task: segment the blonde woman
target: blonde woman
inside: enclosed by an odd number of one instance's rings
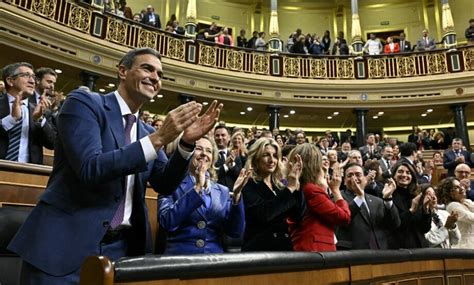
[[[270,138],[259,138],[252,146],[249,151],[246,168],[252,171],[252,176],[245,186],[242,192],[245,208],[246,229],[245,230],[242,251],[292,251],[292,246],[288,231],[286,219],[298,209],[298,203],[302,201],[299,192],[299,177],[301,173],[301,158],[296,158],[288,163],[287,185],[282,184],[283,175],[282,170],[281,151],[279,146],[275,140]]]

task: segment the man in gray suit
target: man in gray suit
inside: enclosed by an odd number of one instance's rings
[[[351,223],[347,226],[341,226],[336,230],[337,246],[337,250],[362,249],[388,249],[388,245],[386,232],[400,227],[400,219],[397,208],[393,206],[392,195],[396,188],[395,182],[390,178],[383,188],[383,200],[375,196],[364,193],[364,189],[367,183],[367,179],[364,175],[363,168],[357,164],[350,164],[346,167],[344,181],[346,186],[345,190],[341,191],[343,198],[348,202],[351,213]]]
[[[418,51],[425,51],[434,50],[436,47],[436,43],[434,38],[429,37],[429,34],[427,29],[424,29],[422,32],[422,38],[417,41],[416,47]]]

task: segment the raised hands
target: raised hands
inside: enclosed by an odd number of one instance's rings
[[[151,141],[155,148],[158,149],[163,146],[173,141],[176,137],[193,123],[198,120],[198,115],[202,108],[201,104],[194,102],[188,102],[169,112],[165,119],[161,128],[157,131],[149,135]],[[195,141],[191,141],[188,143],[192,143]]]
[[[448,229],[453,229],[458,219],[458,213],[454,211],[447,217],[444,227]]]
[[[51,102],[47,99],[45,95],[41,95],[40,98],[40,99],[35,108],[32,114],[34,122],[35,121],[36,121],[42,117],[45,113],[45,112],[51,108]]]
[[[383,197],[384,199],[388,199],[392,197],[393,194],[396,189],[396,185],[395,181],[391,178],[389,178],[385,184],[383,190],[382,189]]]
[[[234,204],[237,204],[240,200],[241,193],[243,189],[247,183],[249,178],[250,178],[252,171],[252,169],[248,169],[242,168],[239,174],[239,175],[234,184],[233,191],[233,200]]]
[[[296,154],[293,161],[289,161],[287,164],[287,179],[288,183],[287,188],[292,192],[296,190],[299,190],[300,186],[299,179],[302,171],[303,165],[301,156],[298,154]]]
[[[214,127],[217,122],[219,118],[220,113],[223,107],[223,104],[219,104],[215,99],[203,115],[198,117],[189,125],[185,128],[182,139],[187,143],[191,144],[193,143],[205,135]]]

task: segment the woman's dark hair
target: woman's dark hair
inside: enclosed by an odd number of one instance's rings
[[[460,181],[455,177],[450,177],[443,179],[438,185],[436,191],[437,196],[439,201],[439,203],[447,205],[448,204],[453,201],[452,196],[451,198],[451,193],[453,190],[454,181]]]
[[[411,181],[407,188],[407,189],[412,195],[416,195],[416,191],[418,186],[417,183],[417,174],[413,165],[408,162],[403,161],[398,163],[393,166],[391,171],[392,173],[392,178],[395,178],[397,171],[401,166],[405,166],[409,171],[412,177]]]
[[[369,170],[373,170],[376,171],[376,175],[375,179],[378,181],[379,181],[383,180],[382,176],[382,172],[380,170],[380,163],[379,161],[374,159],[375,160],[367,160],[364,166],[365,170],[368,172]]]

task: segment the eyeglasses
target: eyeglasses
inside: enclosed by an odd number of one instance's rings
[[[36,80],[36,78],[35,74],[34,74],[27,72],[21,72],[23,73],[18,73],[11,76],[13,78],[21,77],[28,78],[33,78],[31,79]]]

